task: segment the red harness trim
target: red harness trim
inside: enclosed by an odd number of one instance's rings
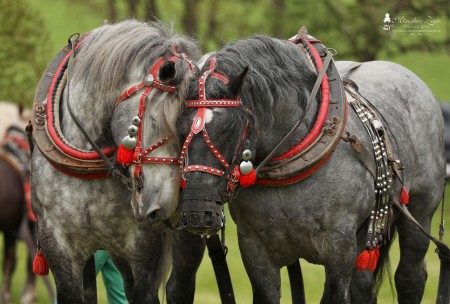
[[[212,76],[218,78],[227,84],[228,78],[224,75],[213,71],[216,63],[216,57],[211,57],[209,70],[205,71],[203,75],[200,77],[198,86],[199,94],[199,100],[186,100],[186,108],[198,108],[197,112],[192,124],[190,132],[183,145],[180,158],[180,165],[183,173],[198,171],[220,176],[224,175],[225,171],[208,166],[202,165],[190,165],[184,164],[188,146],[190,144],[192,137],[201,132],[204,140],[208,147],[219,162],[227,170],[230,166],[226,160],[216,148],[212,142],[205,128],[205,118],[206,108],[211,107],[237,107],[242,106],[239,96],[235,99],[227,99],[207,100],[204,87],[207,77]]]
[[[64,58],[58,67],[56,71],[52,81],[50,87],[47,97],[47,128],[49,136],[56,146],[63,152],[72,157],[85,160],[95,160],[100,158],[99,153],[92,151],[84,151],[76,150],[70,147],[64,143],[58,135],[54,127],[53,102],[53,96],[55,89],[56,85],[63,70],[68,61],[72,54],[72,49]],[[115,152],[116,148],[115,146],[111,146],[101,150],[107,156],[111,155]],[[85,39],[83,39],[75,46],[75,50],[81,46]]]
[[[317,138],[320,134],[323,128],[328,112],[330,101],[330,89],[328,81],[328,77],[326,73],[321,83],[322,101],[319,108],[319,112],[315,123],[309,134],[298,144],[288,151],[279,156],[273,158],[268,162],[273,162],[281,160],[292,157],[300,153],[310,146]],[[322,61],[316,49],[312,45],[311,43],[306,40],[303,40],[308,46],[313,55],[315,61],[317,65],[318,71],[320,71],[322,67]]]

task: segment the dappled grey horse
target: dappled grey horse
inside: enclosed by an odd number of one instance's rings
[[[182,151],[185,186],[181,207],[183,215],[181,225],[198,234],[212,234],[224,223],[221,216],[223,203],[229,202],[231,216],[237,225],[239,245],[244,264],[252,285],[255,303],[278,303],[280,299],[280,268],[301,258],[325,267],[326,280],[322,303],[372,303],[376,296],[375,276],[379,278],[394,231],[398,230],[401,256],[395,275],[399,303],[421,303],[427,274],[424,259],[430,240],[393,207],[393,202],[406,204],[417,221],[428,231],[444,187],[445,167],[442,117],[438,104],[429,89],[415,74],[396,64],[380,61],[364,63],[352,68],[350,61],[337,64],[353,82],[348,81],[348,115],[339,76],[331,63],[318,94],[312,93],[326,51],[314,50],[320,43],[309,36],[298,37],[289,42],[262,36],[257,36],[226,45],[209,59],[192,85],[181,125],[185,141]],[[299,121],[299,125],[271,156],[274,149]],[[268,163],[256,171],[252,168],[267,159]],[[204,247],[199,247],[195,256],[201,259]],[[363,256],[370,257],[363,266]],[[326,155],[321,153],[325,148],[329,150]],[[289,163],[297,164],[295,169]]]
[[[73,39],[49,66],[37,89],[33,122],[33,134],[35,146],[32,156],[32,205],[38,221],[38,248],[45,255],[56,282],[58,303],[83,303],[83,268],[89,257],[98,249],[107,249],[124,277],[126,293],[130,303],[158,303],[158,289],[167,268],[169,242],[163,221],[173,214],[177,206],[180,180],[177,162],[179,154],[177,122],[182,110],[190,78],[194,76],[193,67],[187,57],[197,59],[200,53],[196,43],[190,39],[177,35],[161,24],[128,20],[120,23],[104,25],[77,39]],[[112,164],[118,145],[118,159],[122,164]]]

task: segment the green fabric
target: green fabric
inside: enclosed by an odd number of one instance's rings
[[[104,284],[107,294],[108,304],[128,304],[125,294],[123,280],[121,275],[119,271],[113,263],[107,251],[105,250],[97,250],[94,255],[95,260],[96,272],[96,276],[101,270]],[[57,300],[55,298],[54,304],[57,304]]]
[[[97,276],[101,270],[103,280],[106,290],[107,294],[108,304],[123,304],[127,303],[122,276],[114,264],[106,250],[97,250],[94,255],[96,267],[96,272]]]

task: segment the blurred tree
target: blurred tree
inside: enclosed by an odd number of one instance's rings
[[[147,19],[153,21],[157,20],[159,19],[158,14],[157,4],[156,0],[147,0],[147,10],[146,8],[147,14]]]
[[[109,21],[110,20],[112,22],[116,20],[117,18],[116,0],[108,0]]]
[[[34,11],[22,0],[0,0],[0,93],[0,100],[25,103],[28,106],[32,104],[34,97],[34,90],[47,63],[45,54],[48,50],[49,35],[45,29],[43,21],[38,14]]]
[[[198,33],[197,32],[197,13],[196,0],[184,0],[184,13],[182,21],[186,34],[193,36]]]

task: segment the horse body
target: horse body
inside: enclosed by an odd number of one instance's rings
[[[341,141],[328,161],[308,178],[296,183],[280,187],[256,185],[241,189],[230,203],[231,216],[237,225],[239,245],[244,264],[251,281],[254,294],[254,303],[278,303],[280,298],[280,268],[302,258],[325,267],[326,279],[322,303],[370,303],[374,300],[372,272],[356,272],[354,264],[357,254],[364,248],[369,216],[375,200],[374,180],[347,143]],[[284,153],[306,136],[314,123],[319,101],[313,101],[314,105],[308,105],[306,101],[317,75],[310,66],[304,52],[292,43],[264,37],[257,37],[239,41],[225,47],[214,55],[217,61],[214,72],[230,78],[229,84],[219,77],[207,78],[204,91],[208,100],[236,98],[239,92],[242,108],[208,108],[205,127],[214,146],[233,167],[239,159],[235,149],[242,140],[246,124],[248,121],[248,147],[258,162],[264,159],[296,122],[306,114],[304,122],[293,134],[290,140],[277,151],[277,155]],[[443,192],[445,169],[443,150],[443,123],[439,108],[429,88],[413,74],[401,66],[385,62],[370,62],[363,64],[348,76],[357,83],[362,96],[371,102],[382,117],[396,158],[402,161],[405,186],[410,190],[409,210],[429,232],[431,219]],[[426,276],[424,257],[430,241],[400,214],[395,223],[400,236],[401,258],[395,277],[399,303],[419,303],[422,297]],[[195,171],[186,173],[186,188],[202,184],[206,193],[216,191],[226,203],[227,182],[226,178]],[[205,165],[220,168],[219,164],[202,139],[193,137],[189,149],[189,165]],[[349,110],[345,131],[360,138],[366,147],[372,146],[362,123],[353,111]],[[196,111],[190,109],[182,118],[183,134],[188,134]],[[250,71],[238,91],[234,80],[241,78],[245,67],[249,67]],[[198,97],[197,82],[189,94],[192,100]],[[198,202],[212,199],[198,193]],[[342,68],[350,63],[341,63]],[[183,200],[184,205],[190,200]]]
[[[178,166],[154,165],[143,165],[144,178],[142,187],[138,190],[134,180],[130,190],[116,178],[84,179],[65,174],[52,166],[38,149],[34,149],[32,157],[32,195],[33,209],[38,220],[39,243],[53,273],[56,282],[58,303],[83,303],[82,281],[85,262],[98,249],[107,249],[124,277],[126,293],[130,303],[158,303],[158,289],[166,269],[165,259],[168,248],[168,238],[162,221],[169,217],[176,208],[179,183]],[[195,43],[185,38],[176,36],[159,24],[147,24],[132,20],[112,25],[105,25],[92,31],[77,52],[75,63],[69,63],[68,71],[69,75],[68,85],[63,92],[60,113],[61,129],[69,143],[81,150],[93,150],[74,122],[66,105],[69,101],[74,113],[96,144],[101,147],[119,144],[127,133],[127,129],[138,112],[140,93],[120,103],[114,104],[121,94],[142,81],[152,66],[159,58],[167,58],[173,51],[184,52],[195,59],[199,52]],[[181,114],[182,104],[180,100],[186,90],[185,85],[192,73],[184,59],[174,63],[173,75],[165,81],[179,87],[174,94],[153,89],[147,100],[147,108],[144,113],[142,146],[151,145],[168,135],[173,137],[150,156],[178,157],[175,127],[177,116]],[[134,164],[128,170],[133,176]]]

